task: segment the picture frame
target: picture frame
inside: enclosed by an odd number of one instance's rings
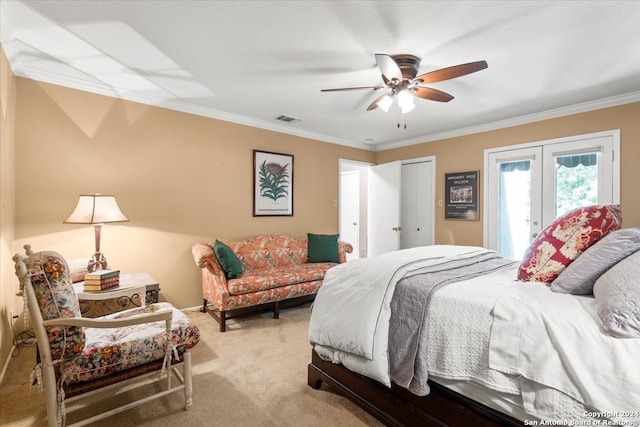
[[[445,219],[449,219],[475,221],[479,220],[478,199],[479,170],[471,171],[445,174]]]
[[[293,211],[294,155],[257,150],[253,150],[253,185],[254,189],[253,204],[253,216],[293,216]]]

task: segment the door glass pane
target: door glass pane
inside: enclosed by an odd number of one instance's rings
[[[588,153],[586,154],[580,154],[555,157],[556,163],[556,185],[555,216],[557,217],[575,208],[597,204],[598,202],[598,153]]]
[[[531,192],[531,161],[527,160],[499,163],[498,192],[498,252],[506,258],[521,259],[530,242],[529,236],[530,232]]]

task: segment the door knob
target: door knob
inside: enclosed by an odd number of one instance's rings
[[[392,230],[395,231],[401,231],[401,227],[397,226],[399,227],[393,227]]]

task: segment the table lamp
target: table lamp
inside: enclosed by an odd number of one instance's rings
[[[121,222],[129,221],[119,208],[114,195],[102,195],[97,193],[94,195],[80,195],[76,206],[74,210],[68,218],[63,222],[70,224],[92,224],[95,228],[95,252],[88,264],[88,272],[92,272],[97,270],[108,269],[107,260],[100,251],[100,244],[101,228],[104,223]]]

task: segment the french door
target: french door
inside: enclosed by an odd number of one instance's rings
[[[489,155],[489,167],[488,181],[490,194],[489,202],[493,208],[489,210],[489,228],[490,232],[488,248],[496,250],[505,257],[514,259],[521,258],[529,244],[532,237],[540,233],[542,220],[542,147],[537,147],[527,148],[496,152]]]
[[[574,208],[596,204],[619,204],[619,154],[619,131],[605,132],[485,151],[485,246],[497,251],[507,258],[521,259],[530,242],[550,221]]]

